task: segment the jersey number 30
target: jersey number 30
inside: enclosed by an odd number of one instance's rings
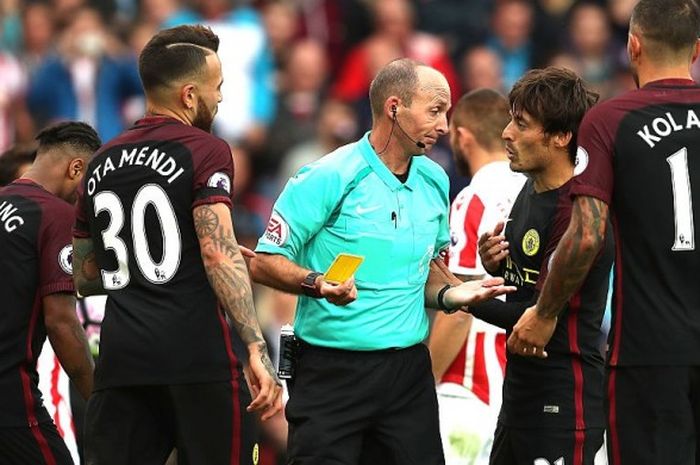
[[[671,173],[671,180],[674,202],[675,237],[672,251],[687,251],[694,250],[694,225],[692,203],[692,196],[688,165],[687,153],[687,149],[684,147],[670,156],[666,159],[669,164]]]
[[[133,244],[133,253],[140,271],[145,279],[154,284],[162,284],[171,280],[178,270],[181,258],[181,244],[179,228],[174,209],[167,195],[161,186],[154,184],[147,184],[140,189],[134,198],[131,211],[131,228]],[[118,236],[124,225],[125,213],[122,203],[117,195],[109,190],[97,194],[94,198],[95,217],[102,211],[109,212],[110,222],[102,234],[105,249],[114,251],[118,265],[116,271],[101,270],[103,285],[106,290],[117,290],[126,287],[131,279],[128,263],[128,252],[126,243]],[[145,220],[146,209],[149,205],[154,208],[159,222],[163,244],[163,254],[160,262],[156,264],[151,255],[146,235]]]

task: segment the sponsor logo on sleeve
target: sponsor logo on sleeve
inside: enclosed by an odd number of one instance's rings
[[[67,244],[69,245],[64,246],[59,253],[58,262],[62,270],[69,275],[73,275],[73,267],[72,269],[73,258],[72,256],[73,248],[71,244]]]
[[[208,186],[211,187],[225,190],[229,195],[231,192],[231,182],[229,177],[226,173],[220,172],[216,172],[210,177],[207,183]]]
[[[574,170],[573,175],[577,176],[584,172],[587,167],[589,160],[589,156],[586,150],[582,147],[578,146],[574,165]]]
[[[273,211],[263,236],[263,239],[278,246],[282,246],[286,243],[289,233],[289,226],[280,215]]]

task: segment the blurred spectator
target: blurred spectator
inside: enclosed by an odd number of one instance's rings
[[[532,66],[533,51],[530,36],[532,30],[534,10],[532,4],[526,0],[501,0],[497,5],[492,18],[492,34],[488,41],[488,46],[494,50],[500,57],[503,64],[503,82],[506,90],[510,89],[515,82]]]
[[[2,86],[0,86],[0,152],[7,150],[18,140],[23,142],[31,140],[33,132],[31,121],[28,117],[24,100],[24,95],[26,78],[21,66],[14,56],[5,52],[0,52],[0,75],[2,79]]]
[[[494,0],[421,0],[414,2],[416,10],[417,26],[422,30],[445,38],[453,48],[459,52],[457,55],[463,54],[463,51],[482,42],[488,33],[489,19],[495,4]]]
[[[36,150],[34,146],[15,146],[0,155],[0,187],[5,186],[22,176],[29,168],[33,162],[36,155]]]
[[[274,72],[272,56],[261,18],[257,11],[247,6],[241,6],[242,0],[195,0],[194,10],[182,9],[163,23],[161,27],[171,27],[183,24],[201,23],[210,27],[220,38],[220,54],[224,81],[221,90],[224,97],[218,108],[219,115],[214,124],[214,132],[231,143],[238,144],[243,143],[252,147],[258,147],[263,144],[267,127],[273,118],[275,105]]]
[[[275,59],[276,67],[280,69],[284,68],[288,54],[293,42],[297,38],[299,27],[299,18],[296,5],[290,1],[277,1],[270,3],[264,7],[263,14],[263,18],[266,32],[272,53]]]
[[[375,33],[349,52],[332,89],[332,96],[346,102],[357,102],[366,98],[370,83],[377,69],[386,64],[398,55],[420,61],[442,72],[448,81],[454,99],[461,94],[458,77],[442,40],[432,35],[414,30],[414,19],[412,7],[408,0],[381,0],[374,3]],[[384,52],[381,56],[389,60],[384,62],[377,61],[372,63],[372,47],[378,47]]]
[[[462,87],[467,92],[480,88],[491,88],[505,94],[502,73],[502,64],[500,56],[493,49],[483,46],[476,46],[466,51],[463,56],[461,65],[462,79]]]
[[[356,139],[359,135],[354,111],[350,106],[339,101],[329,100],[324,103],[320,111],[315,137],[291,148],[284,157],[282,164],[278,172],[278,185],[282,188],[289,178],[293,176],[301,167],[314,161],[344,145]]]
[[[312,40],[303,40],[294,44],[289,53],[289,58],[280,81],[281,88],[275,118],[271,125],[263,152],[255,159],[254,168],[257,175],[274,175],[280,165],[283,156],[291,147],[314,138],[320,109],[323,100],[324,90],[328,74],[327,60],[323,49],[320,44]]]
[[[56,120],[71,119],[83,121],[95,126],[102,140],[106,142],[121,132],[125,126],[122,113],[123,103],[132,96],[141,95],[142,91],[135,58],[124,54],[123,48],[106,29],[99,15],[95,10],[85,7],[77,11],[71,23],[63,33],[56,53],[48,57],[31,79],[27,98],[30,111],[39,127]]]
[[[570,34],[571,52],[577,63],[577,70],[583,79],[589,83],[594,91],[600,94],[602,99],[610,97],[613,84],[612,80],[615,69],[615,59],[611,42],[611,26],[605,10],[602,6],[589,2],[583,2],[573,8],[568,30]]]
[[[17,53],[20,47],[21,26],[20,11],[22,2],[19,0],[2,0],[0,3],[0,49],[8,52]]]
[[[38,2],[36,3],[29,3],[24,7],[22,15],[22,46],[21,61],[28,75],[31,76],[49,53],[54,46],[55,32],[55,23],[51,13],[50,7],[45,3]]]

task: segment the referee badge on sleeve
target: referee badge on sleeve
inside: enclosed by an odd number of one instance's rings
[[[263,236],[264,240],[278,246],[282,246],[286,243],[289,233],[289,226],[280,215],[273,211]]]
[[[60,266],[63,271],[71,276],[73,274],[72,267],[72,256],[73,248],[71,244],[67,244],[69,245],[64,246],[59,253],[58,260]]]

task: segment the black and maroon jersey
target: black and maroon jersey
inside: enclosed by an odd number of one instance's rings
[[[75,237],[92,237],[105,291],[108,295],[101,334],[100,355],[96,369],[95,389],[131,385],[172,384],[223,381],[238,375],[237,361],[232,348],[232,332],[207,279],[193,222],[193,208],[202,204],[224,203],[231,206],[233,163],[230,148],[224,141],[206,132],[166,117],[150,117],[139,121],[131,128],[101,148],[89,164],[77,206]]]
[[[617,244],[609,361],[610,365],[700,365],[700,253],[695,223],[700,221],[700,88],[690,80],[662,80],[602,103],[587,114],[580,128],[577,174],[570,194],[597,197],[610,205]]]
[[[48,295],[62,292],[73,293],[71,229],[75,213],[72,206],[29,180],[20,179],[0,191],[0,293],[1,299],[0,310],[0,427],[12,427],[33,425],[51,420],[43,405],[38,385],[37,360],[46,337],[42,299]]]
[[[573,429],[600,428],[606,426],[603,411],[603,382],[604,362],[598,347],[599,331],[606,304],[609,279],[614,253],[613,235],[609,231],[603,250],[596,260],[583,285],[559,315],[554,333],[546,348],[548,355],[546,359],[516,355],[509,352],[504,383],[503,403],[499,419],[505,426],[530,428],[549,427]],[[519,195],[511,211],[505,234],[510,253],[501,269],[506,284],[517,286],[519,290],[507,296],[507,302],[535,302],[548,273],[553,253],[570,222],[572,203],[570,192],[572,180],[557,189],[536,193],[532,180],[528,180]]]

